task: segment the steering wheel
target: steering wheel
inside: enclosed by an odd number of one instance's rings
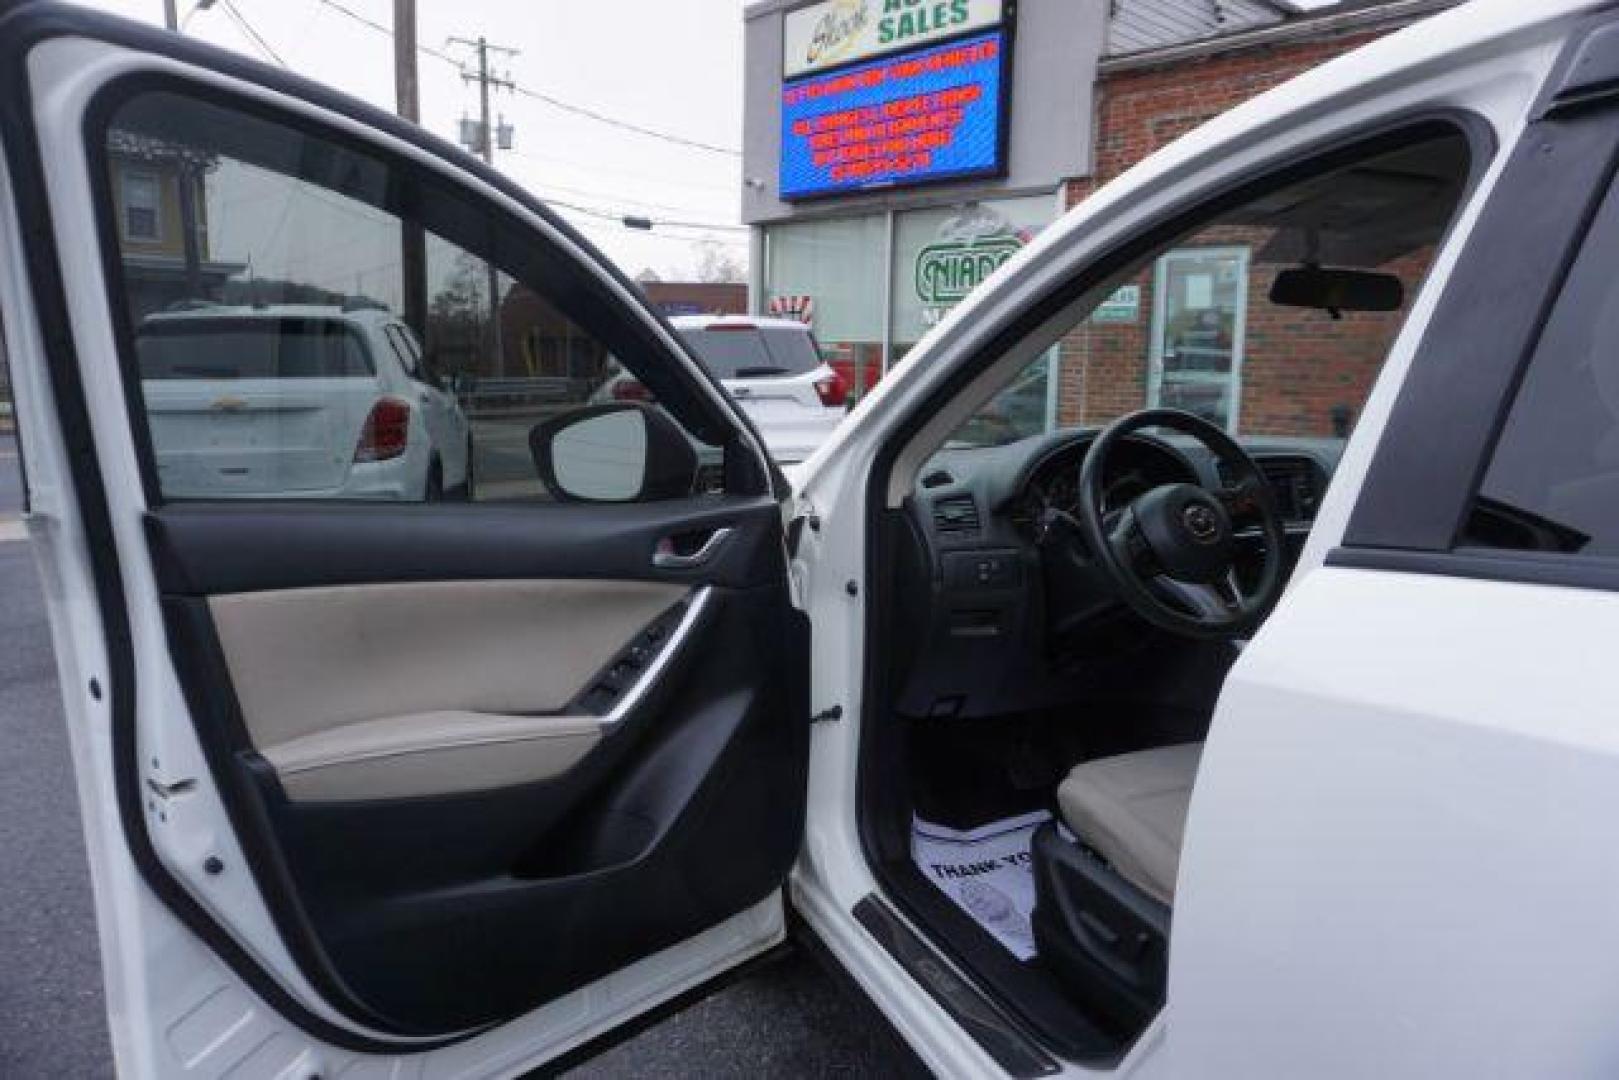
[[[1097,567],[1122,599],[1145,620],[1165,630],[1196,638],[1223,639],[1250,636],[1281,596],[1285,531],[1272,490],[1254,460],[1223,430],[1202,418],[1180,410],[1158,409],[1134,412],[1106,427],[1086,452],[1080,470],[1078,508],[1079,528]],[[1106,506],[1104,482],[1111,454],[1129,435],[1147,428],[1166,428],[1194,438],[1211,452],[1230,480],[1215,489],[1183,482],[1158,486],[1111,513]],[[1235,568],[1237,516],[1256,518],[1264,539],[1264,563],[1257,582],[1245,592]]]

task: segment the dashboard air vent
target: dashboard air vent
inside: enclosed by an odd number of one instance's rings
[[[1274,493],[1283,519],[1292,522],[1306,522],[1314,519],[1321,495],[1321,472],[1315,462],[1306,457],[1269,457],[1258,459],[1257,464],[1267,478]]]
[[[940,533],[953,535],[976,534],[980,529],[980,517],[975,499],[970,494],[945,497],[935,501],[933,505],[933,518],[936,530]]]

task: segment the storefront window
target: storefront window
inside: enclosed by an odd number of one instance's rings
[[[875,381],[881,370],[884,339],[884,257],[887,241],[887,216],[875,215],[772,226],[766,233],[766,302],[761,311],[800,318],[812,327],[828,360],[853,388],[865,388]]]
[[[900,362],[913,345],[987,277],[1016,254],[1051,220],[1055,209],[1053,196],[1038,196],[976,202],[904,212],[896,215],[891,315],[892,359]],[[961,438],[990,443],[1004,442],[1050,429],[1055,419],[1049,375],[1050,357],[1037,362],[979,413],[974,431],[962,433]]]
[[[1052,220],[1055,208],[1053,195],[990,200],[901,212],[896,215],[892,275],[893,303],[891,323],[893,358],[897,360],[995,269],[1015,255]]]
[[[1232,432],[1238,427],[1237,404],[1240,400],[1241,368],[1246,327],[1249,251],[1244,247],[1186,249],[1166,254],[1157,263],[1149,377],[1149,403],[1154,407],[1176,408],[1194,413]]]

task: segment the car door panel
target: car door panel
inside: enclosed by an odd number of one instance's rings
[[[72,638],[67,693],[93,850],[114,890],[98,901],[107,947],[115,1027],[133,1074],[172,1075],[231,1043],[246,1022],[290,1061],[332,1061],[331,1048],[409,1055],[489,1033],[434,1061],[471,1076],[538,1062],[780,939],[778,891],[801,842],[807,757],[807,623],[789,601],[780,511],[756,437],[619,274],[511,184],[395,121],[286,77],[178,40],[77,11],[0,4],[9,104],[0,106],[7,161],[0,185],[26,257],[3,263],[12,359],[22,370],[19,417],[63,450],[39,476],[41,531],[81,600],[94,573],[90,606],[52,612],[59,639]],[[441,215],[428,224],[485,239],[491,259],[644,365],[639,375],[692,436],[716,448],[724,463],[701,497],[615,506],[529,502],[415,505],[269,500],[166,502],[153,460],[97,136],[113,91],[196,97],[259,123],[285,123],[396,172],[376,193],[380,211]],[[710,559],[679,566],[656,565],[658,546],[726,532]],[[599,983],[568,1015],[541,1006]]]
[[[217,780],[265,833],[258,867],[268,895],[284,895],[283,934],[304,934],[358,1014],[406,1033],[439,1033],[499,1021],[746,908],[776,887],[798,849],[808,730],[784,718],[808,715],[791,660],[806,634],[782,587],[779,509],[764,498],[735,509],[710,501],[612,508],[545,507],[545,528],[537,528],[533,508],[390,508],[376,522],[369,507],[169,508],[148,515],[170,637],[194,720]],[[703,571],[658,571],[651,558],[660,537],[730,527],[723,551]],[[656,677],[621,687],[630,704],[594,698],[595,687],[651,629],[659,638],[643,668]],[[409,549],[379,540],[388,529],[411,536]]]

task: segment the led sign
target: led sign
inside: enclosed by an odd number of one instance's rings
[[[780,196],[788,200],[897,185],[998,174],[1004,171],[1004,90],[1006,36],[1000,29],[786,83],[782,91],[782,149],[779,180]]]

